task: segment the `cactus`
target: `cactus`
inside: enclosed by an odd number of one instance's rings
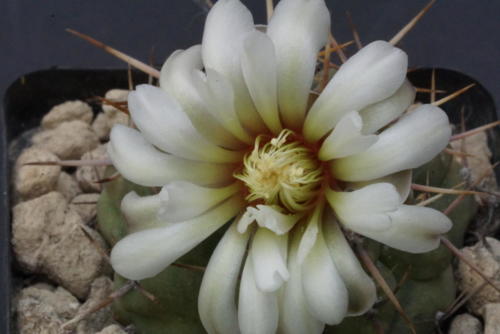
[[[455,295],[455,287],[451,267],[452,256],[443,245],[430,253],[413,255],[383,246],[370,240],[365,240],[366,249],[379,268],[386,280],[393,290],[408,270],[408,278],[398,291],[397,296],[406,312],[414,323],[418,333],[430,333],[435,325],[435,316],[438,311],[442,311],[452,302]],[[204,333],[203,328],[198,318],[197,307],[197,296],[203,272],[186,266],[170,266],[157,276],[140,282],[142,288],[155,297],[154,302],[138,290],[134,290],[117,300],[114,305],[115,317],[123,322],[134,324],[140,333]],[[154,190],[135,185],[120,177],[107,184],[101,195],[98,205],[98,219],[99,229],[109,244],[113,245],[126,234],[126,224],[120,212],[121,198],[130,191],[135,191],[141,195],[151,194]],[[401,333],[407,331],[407,326],[391,304],[384,300],[384,293],[379,290],[379,301],[373,311],[363,316],[345,319],[339,326],[327,327],[325,333],[376,333],[374,323],[379,324],[385,333]],[[460,172],[461,166],[447,154],[441,154],[428,164],[414,171],[414,182],[424,184],[428,179],[429,185],[450,188],[463,181]],[[467,197],[450,215],[454,223],[453,229],[446,236],[457,245],[461,244],[467,225],[476,212],[476,205],[473,197]],[[180,259],[179,264],[191,266],[205,266],[222,232],[218,232]],[[455,197],[448,195],[431,204],[435,209],[444,210]],[[125,285],[126,280],[115,274],[115,288]]]

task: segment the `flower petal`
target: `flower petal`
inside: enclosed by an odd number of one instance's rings
[[[171,222],[177,222],[193,218],[205,212],[238,192],[241,188],[240,183],[234,183],[228,186],[221,188],[209,188],[201,187],[191,183],[180,181],[175,181],[164,186],[158,196],[161,198],[162,206],[158,212],[158,216],[160,220]]]
[[[194,218],[214,207],[235,194],[241,189],[239,184],[237,183],[221,188],[206,188],[182,181],[175,181],[163,187],[159,194],[148,196],[140,197],[134,192],[127,194],[123,199],[121,205],[121,209],[127,221],[128,233],[156,227],[160,224],[174,223]]]
[[[346,224],[347,227],[360,234],[397,249],[412,253],[422,253],[430,251],[438,247],[440,240],[440,236],[450,230],[452,226],[450,219],[441,212],[431,208],[414,206],[402,205],[399,209],[388,214],[392,222],[391,226],[388,230],[382,231],[369,230],[356,227],[352,227]]]
[[[355,231],[364,230],[383,232],[390,228],[392,223],[388,213],[397,210],[401,202],[399,194],[394,186],[388,183],[378,183],[369,185],[361,189],[350,192],[338,192],[327,189],[326,197],[340,221],[349,228]]]
[[[358,111],[367,106],[385,99],[394,94],[402,84],[406,76],[407,66],[407,55],[401,50],[384,41],[375,41],[364,47],[345,62],[333,77],[310,109],[304,124],[304,135],[308,141],[314,142],[322,137],[339,122],[346,113],[352,111]]]
[[[265,126],[256,110],[244,81],[241,66],[241,53],[243,41],[247,34],[255,30],[253,19],[249,10],[239,0],[221,0],[216,2],[208,14],[205,25],[202,44],[202,57],[205,68],[210,68],[220,73],[230,81],[234,91],[235,103],[238,115],[244,127],[256,133],[259,133],[265,130]]]
[[[298,247],[297,258],[298,262],[301,266],[304,261],[314,246],[317,240],[319,232],[320,224],[322,219],[324,208],[324,203],[319,203],[315,208],[313,213],[310,217],[305,230],[300,240],[300,243]]]
[[[276,56],[273,43],[266,34],[258,31],[254,31],[247,36],[243,44],[243,50],[241,62],[244,78],[257,110],[266,125],[274,134],[278,134],[282,129],[278,108],[277,95],[277,71]]]
[[[302,270],[297,257],[299,245],[301,238],[301,233],[295,233],[291,242],[290,251],[288,258],[288,269],[290,274],[290,278],[283,288],[280,300],[280,321],[279,326],[280,332],[291,334],[301,334],[305,333],[312,334],[318,334],[323,333],[324,323],[313,317],[307,308],[302,282]]]
[[[392,174],[379,178],[368,181],[364,181],[347,183],[346,187],[351,190],[356,190],[364,187],[371,184],[382,183],[389,183],[393,185],[399,193],[401,201],[400,203],[403,204],[406,200],[411,192],[412,176],[412,170],[403,170],[403,171]]]
[[[162,206],[163,203],[158,195],[140,196],[135,192],[133,191],[124,196],[121,203],[121,210],[127,222],[127,232],[130,233],[149,228],[158,227],[159,222],[158,217],[158,212]]]
[[[370,134],[374,133],[402,115],[405,110],[412,104],[415,98],[416,91],[412,84],[406,79],[399,89],[391,96],[386,99],[362,109],[359,113],[363,120],[363,128],[362,132],[365,134]]]
[[[304,118],[316,65],[317,52],[326,44],[330,27],[330,17],[329,12],[323,0],[282,0],[277,4],[267,28],[267,33],[275,45],[278,70],[278,99],[282,118],[285,126],[294,129],[300,129]]]
[[[323,230],[325,241],[338,271],[347,289],[349,301],[348,306],[348,316],[354,316],[363,314],[371,308],[375,302],[377,297],[376,292],[376,287],[372,279],[366,274],[343,234],[330,211],[323,225]]]
[[[193,125],[199,133],[213,143],[220,146],[234,149],[241,148],[242,143],[238,140],[219,123],[212,114],[207,111],[205,102],[199,94],[193,81],[193,74],[196,70],[200,71],[203,67],[201,56],[201,45],[196,45],[184,50],[179,50],[171,54],[164,64],[161,69],[160,82],[160,87],[166,91],[179,102],[182,107],[183,111],[187,114]]]
[[[189,251],[205,239],[238,213],[244,204],[240,197],[235,196],[207,213],[194,219],[158,228],[148,229],[128,235],[117,243],[112,250],[110,258],[113,269],[123,277],[133,280],[139,280],[155,276],[177,259]]]
[[[157,87],[149,85],[138,85],[135,91],[131,92],[128,97],[128,104],[132,119],[143,135],[148,141],[163,150],[183,158],[217,163],[236,162],[240,161],[242,157],[242,153],[224,149],[211,143],[202,137],[193,126],[186,113],[183,112],[180,105],[163,90]]]
[[[258,289],[255,279],[254,268],[250,254],[247,258],[243,271],[241,280],[239,294],[238,317],[240,328],[242,334],[272,334],[276,333],[279,315],[278,310],[278,302],[276,293],[272,293],[264,292]]]
[[[238,316],[235,302],[236,296],[236,291],[243,259],[245,254],[250,233],[240,234],[236,229],[236,223],[233,223],[219,242],[211,257],[203,276],[203,280],[200,289],[198,300],[198,309],[201,320],[205,329],[210,334],[228,334],[239,333]]]
[[[227,131],[243,142],[249,144],[253,144],[253,138],[243,127],[238,117],[235,107],[234,91],[229,81],[222,75],[216,71],[210,68],[206,68],[206,74],[200,71],[193,73],[194,83],[203,99],[207,104],[207,109]]]
[[[302,265],[302,279],[305,297],[309,310],[313,317],[327,324],[332,325],[340,323],[347,314],[348,302],[348,295],[346,287],[335,265],[323,238],[322,231],[319,231],[318,237],[313,247]]]
[[[108,145],[108,153],[116,169],[127,179],[137,184],[145,186],[162,186],[174,180],[183,180],[202,185],[216,185],[226,183],[231,180],[233,166],[224,164],[216,164],[186,160],[178,157],[160,152],[152,145],[144,139],[138,131],[128,127],[120,125],[115,125],[112,130],[110,136],[110,141]]]
[[[286,264],[287,243],[288,239],[287,234],[280,236],[265,228],[258,228],[254,236],[251,248],[254,275],[257,286],[262,292],[273,292],[277,290],[289,279],[289,275]]]
[[[258,204],[256,208],[252,207],[248,207],[238,225],[238,232],[243,233],[252,222],[256,221],[260,227],[264,227],[279,235],[287,233],[303,215],[299,214],[284,214],[280,212],[272,206]]]
[[[318,154],[319,158],[325,161],[344,157],[365,151],[367,149],[377,141],[377,135],[363,135],[361,131],[363,127],[363,122],[358,112],[354,111],[347,114],[343,117],[341,119],[329,136],[325,139]]]
[[[451,133],[451,129],[446,113],[439,108],[431,105],[422,105],[414,111],[406,115],[393,125],[381,133],[377,142],[364,152],[334,161],[331,165],[332,174],[337,178],[346,181],[363,181],[377,178],[403,170],[417,167],[427,162],[447,146]]]

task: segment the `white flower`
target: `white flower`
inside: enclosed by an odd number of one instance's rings
[[[113,127],[108,150],[114,165],[124,177],[140,185],[164,187],[158,194],[142,198],[131,192],[123,199],[122,208],[132,233],[116,244],[110,257],[116,272],[129,279],[138,280],[154,276],[190,250],[231,219],[237,217],[220,241],[206,269],[199,297],[199,316],[208,333],[320,333],[326,324],[338,324],[346,316],[362,314],[371,308],[376,298],[375,285],[363,270],[339,226],[395,248],[414,253],[430,251],[439,245],[439,236],[452,228],[446,215],[429,208],[405,205],[411,182],[411,169],[426,163],[446,146],[451,135],[447,115],[437,107],[424,104],[409,114],[404,112],[413,102],[415,90],[406,80],[407,54],[387,42],[377,41],[367,45],[343,64],[311,106],[309,101],[318,52],[326,42],[330,27],[329,13],[323,0],[282,0],[277,6],[265,33],[256,30],[251,14],[238,0],[219,0],[208,15],[202,45],[173,53],[162,68],[160,86],[141,85],[128,96],[131,117],[138,130],[122,126]]]

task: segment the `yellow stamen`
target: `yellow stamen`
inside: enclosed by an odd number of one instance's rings
[[[265,204],[282,206],[291,212],[296,212],[308,209],[314,200],[319,189],[322,176],[321,164],[314,157],[311,151],[299,142],[290,140],[291,130],[285,129],[275,138],[264,144],[260,144],[265,137],[260,136],[256,139],[254,149],[244,157],[244,167],[240,174],[235,174],[235,177],[243,181],[249,189],[247,200],[252,201],[262,200]]]

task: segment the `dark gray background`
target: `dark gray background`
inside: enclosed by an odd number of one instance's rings
[[[54,66],[69,68],[124,68],[123,63],[65,32],[68,27],[88,34],[116,48],[147,62],[153,47],[156,63],[160,63],[175,49],[187,47],[200,41],[206,11],[203,0],[96,0],[92,1],[48,0],[39,1],[25,0],[0,0],[0,92],[4,91],[11,82],[25,73]],[[410,54],[410,66],[428,66],[445,67],[461,71],[477,79],[495,96],[496,104],[500,104],[500,72],[497,65],[500,58],[500,0],[439,0],[412,32],[400,44]],[[351,39],[345,12],[349,9],[364,43],[376,39],[389,39],[426,4],[429,0],[326,0],[334,18],[332,28],[338,40],[344,42]],[[265,23],[264,0],[242,0],[254,12],[257,22]]]

